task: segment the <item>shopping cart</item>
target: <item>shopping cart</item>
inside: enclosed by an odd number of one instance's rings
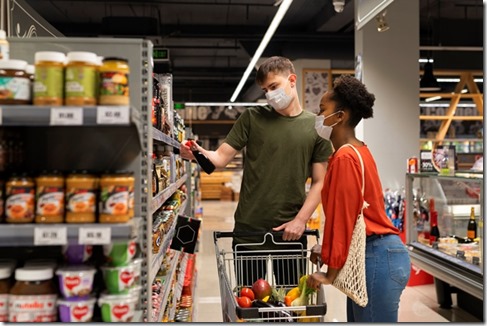
[[[309,304],[301,306],[292,306],[265,304],[260,303],[258,307],[243,308],[238,306],[236,296],[239,287],[246,286],[251,286],[256,279],[262,277],[275,289],[284,288],[285,292],[299,285],[299,280],[302,275],[307,275],[319,270],[318,266],[312,263],[309,259],[310,251],[301,242],[275,241],[275,236],[282,235],[282,232],[273,232],[249,233],[221,232],[215,231],[214,236],[215,248],[222,306],[223,322],[254,322],[258,321],[265,322],[322,322],[327,309],[323,286],[317,291],[309,296]],[[230,240],[236,237],[242,238],[255,236],[262,237],[263,241],[259,243],[246,243],[242,245],[237,245],[233,248]],[[265,242],[272,241],[277,249],[269,250],[260,249]],[[303,236],[313,235],[318,243],[319,235],[318,230],[306,230]],[[243,265],[253,274],[257,269],[258,275],[243,275]],[[288,249],[291,243],[294,249]],[[227,238],[225,244],[223,238]]]

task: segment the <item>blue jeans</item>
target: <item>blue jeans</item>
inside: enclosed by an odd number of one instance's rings
[[[397,322],[400,296],[406,285],[410,276],[410,260],[408,250],[402,242],[398,235],[386,235],[375,237],[368,237],[366,245],[366,277],[368,300],[368,304],[363,308],[356,304],[349,298],[347,298],[347,318],[348,322]]]

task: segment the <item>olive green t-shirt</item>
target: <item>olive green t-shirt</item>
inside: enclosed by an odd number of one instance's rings
[[[243,169],[243,176],[238,206],[235,213],[235,224],[234,231],[271,231],[271,229],[291,220],[295,217],[301,208],[306,198],[305,185],[307,178],[311,176],[312,168],[312,163],[326,162],[332,151],[331,143],[318,136],[315,129],[315,114],[305,111],[294,117],[286,117],[279,114],[269,107],[251,107],[245,111],[236,122],[225,140],[231,147],[239,151],[246,147]]]

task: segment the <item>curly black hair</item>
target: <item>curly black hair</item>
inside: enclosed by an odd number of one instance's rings
[[[349,110],[350,114],[349,126],[354,127],[359,123],[361,119],[365,119],[373,117],[373,107],[375,100],[374,94],[368,92],[365,85],[360,81],[354,77],[349,75],[341,75],[334,80],[333,87],[333,91],[331,97],[331,99],[337,103],[337,109]]]

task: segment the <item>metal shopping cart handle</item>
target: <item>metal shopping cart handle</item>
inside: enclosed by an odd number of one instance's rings
[[[244,237],[263,236],[271,235],[274,236],[282,236],[284,233],[284,231],[241,231],[237,232],[229,231],[228,232],[214,231],[213,236],[214,234],[214,241],[217,242],[217,239],[222,238]],[[302,236],[315,236],[319,240],[319,231],[315,229],[311,230],[305,230]]]

